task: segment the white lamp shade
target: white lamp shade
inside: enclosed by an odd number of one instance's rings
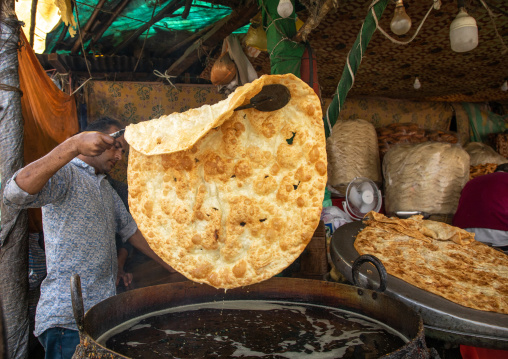
[[[468,15],[466,11],[462,7],[459,12],[459,13],[453,21],[450,26],[450,39],[451,49],[456,52],[466,52],[472,50],[477,47],[478,43],[478,30],[476,22],[474,18]]]

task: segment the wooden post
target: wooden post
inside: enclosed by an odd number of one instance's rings
[[[29,35],[29,43],[33,48],[34,42],[34,34],[35,30],[36,18],[37,8],[38,0],[32,0],[31,17]]]
[[[29,319],[28,314],[28,239],[27,216],[26,211],[18,211],[6,206],[0,201],[1,218],[0,245],[0,293],[7,344],[7,358],[12,359],[24,359],[28,357]],[[6,182],[15,172],[23,166],[23,123],[21,107],[21,93],[19,89],[18,60],[17,52],[21,25],[16,17],[14,9],[14,0],[2,0],[0,16],[0,82],[1,86],[0,91],[0,168],[1,179],[0,198],[2,198]]]

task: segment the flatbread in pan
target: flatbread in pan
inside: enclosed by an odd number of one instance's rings
[[[422,216],[414,216],[408,219],[388,218],[379,213],[371,212],[368,216],[367,226],[357,235],[354,245],[359,254],[372,254],[380,259],[389,273],[417,287],[438,295],[456,303],[474,309],[508,314],[508,256],[480,242],[474,240],[474,235],[462,229],[440,222],[422,219]]]

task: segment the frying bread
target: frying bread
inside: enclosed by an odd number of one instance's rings
[[[357,235],[354,245],[359,254],[372,254],[380,259],[389,273],[415,286],[438,295],[456,303],[474,309],[508,314],[508,256],[480,242],[474,240],[474,234],[453,226],[440,222],[424,220],[422,216],[413,216],[407,219],[388,218],[379,213],[371,212],[368,215],[367,227]]]
[[[131,146],[128,166],[129,204],[132,215],[150,246],[164,261],[193,281],[209,284],[217,288],[234,288],[265,280],[280,272],[295,260],[308,244],[319,222],[327,175],[327,161],[321,108],[319,98],[309,86],[295,76],[290,74],[265,76],[238,89],[225,100],[217,104],[167,116],[127,127],[125,137]],[[284,84],[292,94],[289,103],[281,109],[273,112],[263,112],[253,109],[232,111],[237,107],[246,103],[261,90],[264,84]]]

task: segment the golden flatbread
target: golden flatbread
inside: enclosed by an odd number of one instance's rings
[[[456,303],[470,308],[508,314],[508,256],[480,242],[474,240],[474,234],[442,222],[423,220],[421,216],[414,216],[408,219],[388,218],[379,213],[371,212],[368,215],[367,227],[358,234],[354,245],[359,254],[372,254],[380,259],[389,273],[415,286],[443,297]]]
[[[189,279],[219,288],[233,288],[265,280],[280,272],[295,260],[308,244],[319,222],[326,181],[327,166],[325,140],[320,102],[317,96],[309,86],[292,74],[265,76],[238,89],[225,100],[217,104],[126,127],[126,139],[131,145],[128,170],[130,211],[150,246],[161,258]],[[232,111],[246,102],[260,91],[264,84],[284,84],[291,92],[291,100],[284,108],[271,112],[263,112],[253,109]]]

